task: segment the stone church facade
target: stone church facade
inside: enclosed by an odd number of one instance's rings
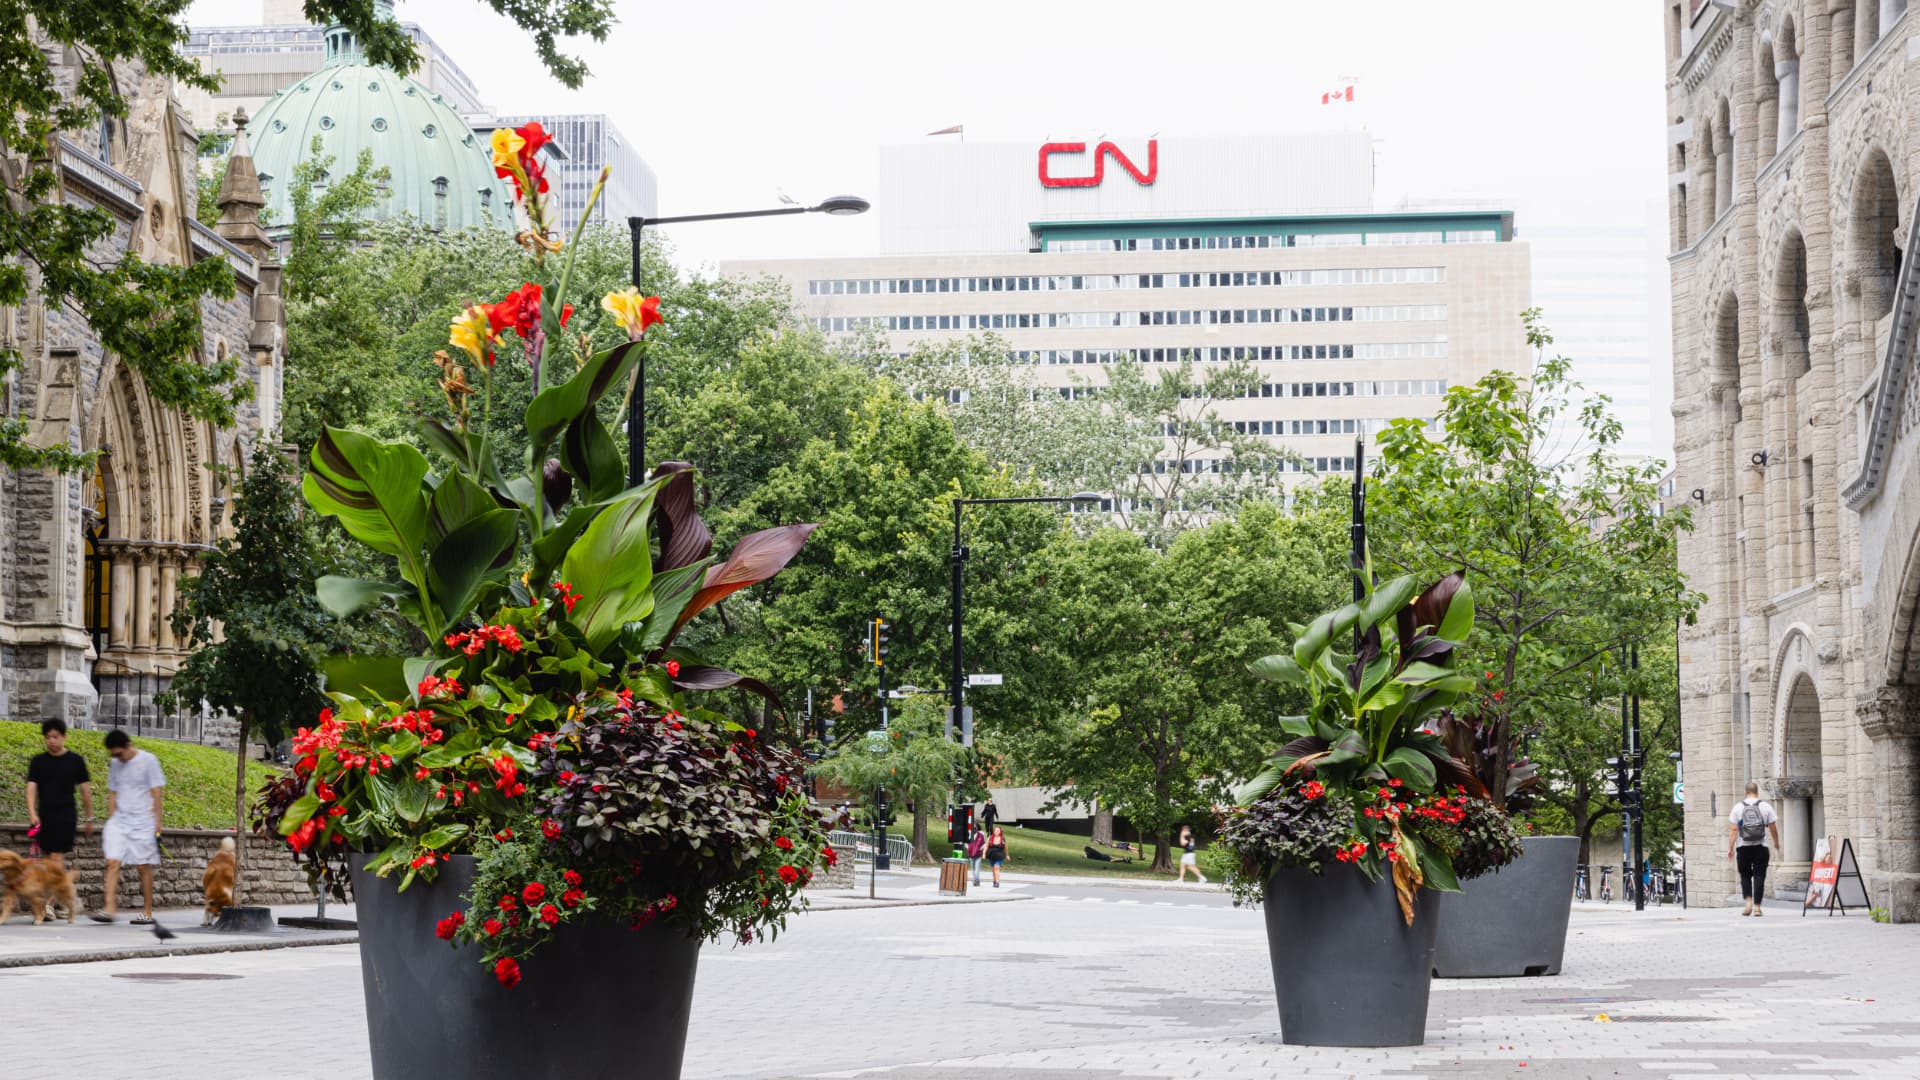
[[[1668,62],[1669,201],[1676,397],[1676,489],[1695,509],[1696,530],[1681,543],[1681,565],[1710,599],[1697,626],[1682,629],[1680,663],[1689,895],[1701,903],[1738,895],[1727,848],[1727,815],[1750,777],[1781,812],[1783,845],[1769,888],[1792,893],[1804,886],[1817,837],[1850,838],[1877,904],[1901,921],[1920,919],[1920,529],[1920,379],[1913,378],[1920,285],[1911,255],[1920,241],[1920,17],[1902,0],[1663,0]]]
[[[218,724],[201,713],[164,714],[151,703],[186,655],[167,623],[183,578],[195,572],[197,557],[221,531],[239,470],[259,432],[274,430],[284,346],[278,265],[258,219],[262,196],[242,132],[219,193],[220,222],[213,228],[196,221],[197,134],[165,80],[124,67],[112,74],[129,101],[129,114],[92,132],[70,133],[59,142],[60,200],[110,211],[118,227],[94,258],[107,262],[130,250],[149,262],[179,265],[205,259],[224,259],[234,269],[234,292],[204,299],[202,361],[238,356],[255,392],[233,429],[217,429],[153,401],[136,372],[101,348],[72,302],[49,306],[33,295],[20,308],[0,308],[0,341],[19,352],[22,363],[0,387],[0,407],[31,424],[33,444],[98,451],[99,467],[91,473],[0,470],[0,718],[29,721],[58,716],[77,726],[118,726],[158,736],[213,740]],[[55,56],[63,78],[76,77],[76,59]],[[210,466],[233,468],[226,480]]]

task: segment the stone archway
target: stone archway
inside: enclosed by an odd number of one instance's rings
[[[1775,876],[1783,885],[1804,876],[1812,858],[1815,839],[1825,834],[1822,745],[1821,699],[1810,675],[1799,672],[1785,694],[1779,730],[1779,751],[1771,795],[1775,798],[1780,819],[1782,872]],[[1795,867],[1798,873],[1788,873],[1788,867]]]

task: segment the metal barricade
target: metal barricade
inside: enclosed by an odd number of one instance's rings
[[[841,830],[832,830],[829,835],[830,842],[838,851],[851,852],[856,864],[870,864],[873,858],[874,847],[872,833]],[[907,837],[889,833],[886,837],[886,850],[894,866],[904,868],[912,866],[912,843]]]

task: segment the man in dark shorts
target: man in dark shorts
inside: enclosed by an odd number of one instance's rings
[[[75,802],[76,790],[85,809],[84,819],[89,836],[93,826],[93,806],[89,772],[83,756],[66,748],[67,727],[60,719],[47,719],[41,725],[46,751],[31,758],[28,771],[26,795],[30,827],[38,829],[35,839],[49,863],[64,869],[64,858],[73,848],[80,819]]]

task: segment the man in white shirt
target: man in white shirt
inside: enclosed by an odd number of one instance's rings
[[[1749,782],[1746,786],[1744,799],[1735,805],[1728,819],[1730,825],[1728,858],[1735,860],[1745,905],[1742,916],[1760,916],[1765,874],[1771,857],[1765,840],[1770,832],[1774,848],[1780,847],[1776,813],[1771,805],[1760,798],[1757,783]]]
[[[164,774],[155,755],[133,747],[127,733],[117,729],[109,732],[103,741],[109,753],[109,818],[102,836],[105,859],[104,888],[104,910],[88,916],[96,922],[111,923],[116,917],[119,894],[119,873],[122,863],[137,866],[143,897],[143,915],[130,921],[139,926],[153,923],[153,869],[160,861],[158,840],[163,818]]]

